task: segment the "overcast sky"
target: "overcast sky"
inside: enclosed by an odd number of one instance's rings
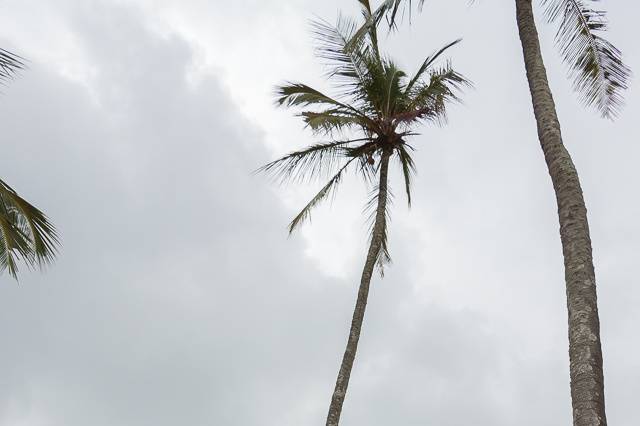
[[[308,20],[314,16],[333,21],[339,12],[356,15],[356,1],[270,0],[3,0],[0,4],[0,46],[28,58],[28,68],[2,89],[0,177],[50,215],[62,234],[63,247],[58,261],[43,273],[24,271],[18,284],[5,273],[0,278],[0,426],[202,426],[313,426],[323,424],[346,338],[368,239],[362,213],[367,191],[356,179],[344,185],[333,204],[321,207],[301,233],[287,239],[286,224],[313,193],[314,187],[281,188],[250,172],[266,162],[314,139],[290,113],[273,108],[272,86],[289,78],[325,87],[322,67],[313,56]],[[476,84],[464,94],[464,104],[452,107],[447,128],[424,127],[414,141],[418,169],[412,209],[406,207],[399,176],[391,175],[396,197],[392,212],[390,247],[394,261],[383,280],[374,279],[360,347],[343,413],[343,424],[372,426],[565,425],[571,424],[564,278],[554,195],[537,139],[516,29],[514,2],[434,1],[382,43],[406,70],[415,70],[424,57],[447,42],[463,36],[465,42],[449,52],[455,68]],[[609,423],[619,426],[636,426],[640,384],[640,289],[634,275],[640,254],[639,147],[637,143],[640,96],[634,79],[622,117],[615,124],[580,106],[553,45],[554,28],[539,20],[542,42],[567,146],[578,167],[588,204],[598,283]],[[634,70],[640,70],[640,46],[634,41],[640,4],[603,1],[613,23],[610,35]]]

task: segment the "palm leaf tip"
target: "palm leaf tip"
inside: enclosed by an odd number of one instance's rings
[[[281,184],[292,181],[300,182],[313,180],[327,175],[335,169],[339,160],[349,152],[347,145],[369,139],[349,139],[347,140],[342,140],[318,143],[312,145],[304,149],[292,152],[257,169],[254,173],[265,173]]]
[[[4,49],[0,48],[0,82],[1,82],[14,76],[20,70],[24,69],[25,65],[21,57],[11,52]]]
[[[398,13],[401,12],[401,6],[405,6],[408,11],[409,20],[411,20],[412,14],[412,10],[414,2],[413,0],[385,0],[381,5],[378,10],[384,13],[387,17],[387,22],[390,29],[394,29],[397,27],[397,23]],[[424,5],[425,0],[417,0],[418,10],[421,11]]]
[[[458,39],[449,43],[443,47],[433,54],[428,56],[422,64],[416,73],[412,78],[407,85],[405,91],[409,92],[414,85],[418,82],[423,75],[431,66],[445,51],[454,46],[462,42],[462,39]]]
[[[320,190],[292,221],[289,225],[288,230],[291,235],[301,224],[310,219],[310,214],[314,207],[315,207],[323,201],[334,196],[335,196],[336,190],[345,172],[349,166],[355,159],[355,157],[345,163],[331,179]]]
[[[413,159],[408,151],[413,149],[412,147],[406,144],[401,144],[398,148],[398,158],[400,162],[404,179],[406,196],[407,196],[407,203],[410,208],[412,203],[411,187],[413,178],[416,173],[416,167],[415,163]]]
[[[618,116],[624,102],[623,92],[628,89],[631,72],[630,68],[623,62],[621,51],[601,35],[608,27],[606,12],[593,8],[595,0],[543,0],[548,19],[553,22],[560,22],[556,36],[556,40],[564,61],[570,67],[569,74],[573,79],[573,87],[580,95],[583,105],[596,107],[603,117],[612,119]]]

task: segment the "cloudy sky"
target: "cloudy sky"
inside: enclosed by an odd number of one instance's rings
[[[62,234],[63,248],[57,263],[43,273],[24,271],[18,284],[4,273],[0,279],[0,426],[148,425],[311,426],[323,424],[344,346],[368,238],[361,214],[367,189],[355,181],[345,184],[332,206],[323,206],[301,233],[287,239],[286,223],[312,194],[315,187],[281,188],[250,172],[277,155],[312,142],[312,136],[287,112],[273,108],[272,86],[288,78],[326,87],[319,62],[313,58],[308,20],[314,16],[334,20],[338,12],[356,14],[356,1],[268,0],[3,0],[0,4],[0,46],[28,58],[29,68],[3,88],[0,97],[1,154],[0,176],[50,215]],[[394,261],[383,280],[374,280],[362,340],[342,418],[346,426],[570,425],[566,313],[562,261],[553,193],[536,137],[515,24],[513,3],[433,1],[397,34],[384,38],[383,46],[409,71],[444,43],[463,36],[464,43],[449,52],[456,68],[476,83],[464,96],[465,104],[453,107],[447,128],[424,128],[414,142],[419,171],[412,210],[406,208],[397,174],[391,177],[398,196],[393,206],[390,241]],[[580,107],[553,46],[554,28],[540,21],[542,42],[566,142],[579,168],[589,209],[599,290],[609,421],[619,426],[637,425],[637,396],[640,392],[639,288],[632,275],[640,255],[640,203],[637,199],[640,97],[634,80],[622,117],[613,124]],[[628,65],[640,70],[640,46],[633,41],[640,4],[605,1],[613,26],[610,36],[624,52]]]

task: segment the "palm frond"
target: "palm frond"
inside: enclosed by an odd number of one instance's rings
[[[303,223],[310,218],[311,210],[324,200],[333,195],[335,195],[335,191],[342,178],[344,173],[348,167],[355,159],[354,157],[346,162],[328,182],[312,199],[292,221],[289,225],[289,232],[290,234]]]
[[[413,177],[416,172],[416,167],[413,159],[407,149],[414,149],[406,144],[401,144],[397,146],[398,158],[400,162],[403,174],[405,185],[405,189],[407,197],[408,206],[411,207],[412,200],[411,193],[411,185]]]
[[[409,95],[410,101],[409,105],[406,111],[395,116],[395,121],[406,125],[418,120],[424,120],[431,121],[437,124],[442,124],[446,122],[446,105],[451,102],[459,102],[458,92],[465,86],[471,86],[471,83],[463,76],[454,70],[448,62],[447,64],[439,68],[431,70],[430,75],[429,82],[419,82],[414,85]]]
[[[289,107],[294,106],[306,106],[313,105],[330,106],[343,108],[346,110],[350,110],[351,108],[344,104],[334,99],[307,85],[300,83],[293,83],[289,82],[281,86],[276,87],[276,103],[281,106],[285,106]]]
[[[399,69],[393,61],[386,59],[381,59],[380,61],[369,63],[368,78],[363,87],[363,100],[366,105],[362,109],[367,111],[370,115],[379,119],[384,116],[389,116],[396,108],[398,101],[404,97],[403,90],[403,83],[406,77],[405,73]]]
[[[281,158],[271,162],[259,168],[256,172],[269,174],[277,181],[281,183],[289,181],[307,181],[324,176],[335,168],[340,158],[347,156],[347,149],[348,145],[356,142],[368,140],[369,139],[352,139],[341,141],[336,141],[314,144],[302,150],[292,152]]]
[[[0,48],[0,82],[1,82],[14,76],[20,70],[24,69],[25,65],[21,57],[15,54],[4,49]]]
[[[354,95],[366,77],[367,72],[366,63],[368,52],[364,38],[353,39],[358,27],[355,22],[340,16],[335,26],[324,21],[312,21],[312,31],[316,44],[316,53],[319,58],[326,60],[329,67],[328,77],[344,88],[347,95]]]
[[[43,266],[53,260],[56,255],[59,244],[59,240],[57,232],[44,213],[19,196],[13,189],[0,179],[0,201],[1,237],[0,269],[7,268],[12,275],[16,277],[17,271],[16,259],[20,258],[30,266]]]
[[[322,133],[328,135],[332,135],[336,130],[340,132],[355,126],[360,126],[364,125],[362,117],[356,116],[354,114],[338,109],[332,109],[318,112],[306,111],[301,113],[301,114],[307,126],[317,133]]]
[[[363,10],[365,12],[369,15],[371,15],[371,10],[372,12],[371,6],[369,0],[357,0],[358,2],[359,3],[360,3]]]
[[[395,29],[397,25],[397,20],[398,14],[400,10],[400,6],[404,5],[408,11],[409,19],[411,19],[411,13],[413,4],[413,0],[385,0],[379,8],[387,17],[387,22],[390,29]],[[420,11],[424,4],[425,0],[418,0],[418,7]]]
[[[370,47],[374,54],[376,59],[380,60],[380,51],[379,51],[377,27],[384,14],[380,11],[373,12],[369,0],[358,0],[361,4],[363,17],[365,23],[369,23],[368,28],[363,27],[363,29],[369,37]],[[353,38],[355,42],[364,35],[359,32],[356,32]]]
[[[18,261],[21,259],[33,259],[32,252],[26,235],[22,234],[15,224],[16,217],[15,210],[9,210],[5,204],[0,199],[0,273],[6,268],[14,278],[17,278],[18,268]]]
[[[408,93],[412,90],[413,86],[420,80],[422,76],[439,57],[448,49],[454,46],[462,41],[462,39],[458,39],[446,45],[433,54],[428,56],[423,63],[416,73],[409,82],[406,87],[405,92]]]
[[[328,96],[317,90],[307,85],[300,83],[288,83],[284,85],[276,87],[276,104],[282,106],[290,107],[295,106],[309,106],[328,107],[341,114],[359,117],[363,120],[368,120],[367,115],[352,105],[346,104]]]
[[[381,248],[380,248],[376,262],[376,265],[381,276],[384,277],[384,267],[392,263],[392,259],[389,252],[388,243],[387,229],[388,229],[386,221],[385,222],[385,226],[384,231],[383,238],[381,242]]]
[[[618,115],[623,104],[623,92],[627,89],[631,73],[630,68],[623,62],[620,50],[600,35],[608,29],[606,12],[594,8],[596,0],[543,0],[549,20],[553,22],[560,21],[559,28],[556,34],[556,40],[565,63],[569,66],[574,88],[581,96],[582,102],[587,106],[595,106],[604,118],[614,118]]]
[[[346,148],[346,155],[350,157],[365,157],[373,155],[379,150],[378,141],[377,139],[362,139],[367,141],[367,142],[354,147],[350,147]]]
[[[390,116],[394,114],[398,101],[403,95],[402,85],[401,81],[407,76],[403,71],[399,70],[395,64],[389,61],[386,71],[385,91],[384,95],[385,99],[385,106],[384,111],[385,115]]]
[[[386,9],[382,5],[373,12],[369,1],[365,0],[358,0],[362,8],[362,13],[364,20],[363,24],[355,32],[347,46],[347,49],[354,45],[362,42],[369,38],[371,50],[374,54],[374,58],[378,60],[380,59],[380,55],[378,43],[377,27],[386,14]]]

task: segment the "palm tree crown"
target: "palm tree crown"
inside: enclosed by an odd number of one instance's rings
[[[401,168],[409,204],[411,200],[411,179],[416,167],[411,155],[412,148],[406,140],[415,134],[411,129],[420,122],[444,123],[446,116],[446,104],[457,100],[456,91],[469,82],[447,63],[436,67],[434,63],[446,50],[461,40],[456,40],[427,57],[414,75],[410,77],[390,59],[380,54],[375,25],[364,29],[351,20],[340,17],[335,27],[323,21],[312,22],[313,34],[317,44],[317,55],[328,64],[328,79],[335,84],[337,96],[331,97],[305,84],[290,82],[277,88],[277,105],[289,107],[299,107],[303,110],[299,115],[314,132],[330,139],[289,154],[264,166],[260,170],[270,173],[281,181],[314,179],[323,176],[329,178],[327,183],[290,223],[289,230],[293,231],[308,218],[313,208],[332,195],[345,174],[351,168],[360,173],[367,182],[372,182],[379,171],[380,159],[385,155],[398,158]],[[372,16],[368,1],[360,1],[366,22]],[[380,266],[389,255],[384,241],[379,259]]]

